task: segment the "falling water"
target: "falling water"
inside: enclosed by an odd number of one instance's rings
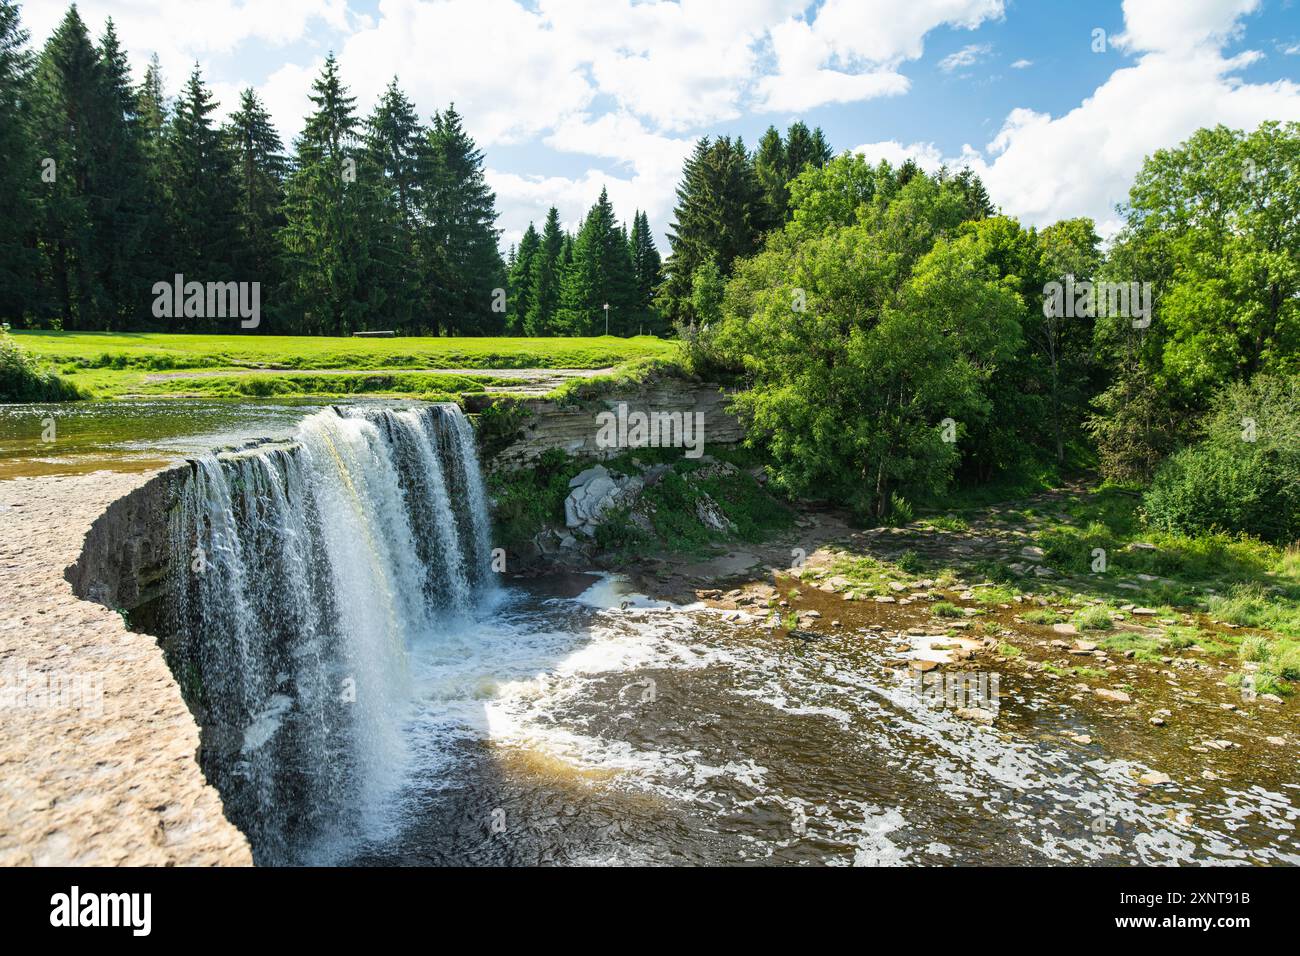
[[[488,513],[470,425],[454,404],[401,411],[329,409],[304,420],[292,444],[260,446],[196,459],[172,517],[173,567],[169,655],[204,730],[202,761],[234,821],[248,834],[259,863],[303,862],[333,841],[383,828],[388,799],[399,785],[406,755],[402,726],[411,697],[408,653],[414,641],[434,640],[492,593]]]

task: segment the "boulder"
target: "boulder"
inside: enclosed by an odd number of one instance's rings
[[[592,534],[606,512],[613,508],[630,505],[635,501],[644,486],[644,482],[640,478],[625,476],[615,477],[603,466],[597,465],[580,473],[569,482],[571,490],[564,503],[566,526],[588,536]]]

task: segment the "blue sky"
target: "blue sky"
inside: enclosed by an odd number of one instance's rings
[[[1300,120],[1300,11],[1291,0],[817,0],[291,0],[83,0],[78,7],[96,35],[111,14],[139,73],[151,52],[159,55],[172,93],[196,60],[225,107],[249,84],[261,92],[287,140],[300,128],[310,82],[327,51],[335,51],[364,111],[395,72],[425,117],[453,98],[485,152],[507,245],[553,202],[572,228],[605,184],[621,218],[644,207],[663,245],[681,160],[699,135],[741,134],[752,146],[770,123],[782,129],[795,119],[823,127],[836,151],[851,149],[896,160],[909,154],[928,166],[969,164],[984,177],[995,203],[1030,224],[1088,214],[1107,235],[1118,225],[1114,211],[1144,156],[1214,122],[1250,128],[1265,119]],[[22,8],[34,43],[42,43],[67,7],[57,0],[39,0]],[[1104,51],[1094,52],[1097,29],[1105,30]]]

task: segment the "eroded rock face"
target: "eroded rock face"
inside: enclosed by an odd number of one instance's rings
[[[690,383],[678,380],[666,380],[595,401],[574,405],[564,405],[548,400],[528,400],[522,404],[526,416],[517,440],[483,462],[488,470],[511,470],[527,466],[548,450],[558,448],[573,456],[584,455],[599,459],[612,457],[630,449],[601,447],[596,440],[599,432],[598,414],[616,409],[620,403],[626,404],[628,412],[702,414],[704,451],[715,445],[733,445],[743,440],[743,430],[737,417],[726,410],[729,399],[716,385]]]
[[[0,589],[0,668],[9,677],[23,676],[23,693],[7,695],[0,713],[0,865],[249,865],[252,858],[246,837],[225,818],[219,795],[204,779],[198,765],[199,731],[154,637],[128,630],[116,609],[147,600],[165,564],[166,502],[174,477],[101,472],[89,474],[0,481],[0,563],[7,585]],[[57,686],[74,693],[41,697],[32,690]],[[91,525],[91,554],[78,560]],[[97,601],[79,599],[69,581]]]
[[[637,498],[644,486],[642,479],[632,476],[615,476],[600,464],[582,472],[570,481],[571,490],[565,501],[566,526],[590,537],[606,513],[614,508],[630,506]]]

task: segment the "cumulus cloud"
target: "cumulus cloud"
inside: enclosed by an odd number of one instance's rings
[[[1175,146],[1201,127],[1220,123],[1249,130],[1265,120],[1300,120],[1300,85],[1288,80],[1248,84],[1236,74],[1260,57],[1256,50],[1225,56],[1227,41],[1241,37],[1242,18],[1258,9],[1258,0],[1190,0],[1171,15],[1171,7],[1156,0],[1125,0],[1123,47],[1137,58],[1119,68],[1077,107],[1059,116],[1024,108],[1012,109],[994,137],[981,152],[966,145],[960,155],[936,159],[942,152],[931,143],[915,143],[905,148],[893,141],[858,147],[858,151],[895,162],[910,155],[928,169],[945,162],[953,169],[968,165],[981,175],[994,202],[1006,213],[1040,226],[1065,218],[1087,216],[1095,219],[1102,236],[1112,235],[1123,223],[1115,207],[1126,200],[1130,185],[1146,157],[1160,148]]]
[[[680,166],[694,137],[755,113],[797,114],[825,105],[907,95],[907,65],[923,55],[927,36],[936,29],[971,30],[1006,17],[1006,0],[827,0],[817,7],[801,0],[480,0],[379,0],[371,14],[350,9],[346,0],[197,0],[184,4],[154,0],[80,0],[79,9],[95,35],[112,15],[138,74],[156,50],[173,92],[197,59],[228,112],[246,84],[259,89],[287,143],[301,128],[312,80],[331,46],[363,113],[394,74],[425,117],[454,100],[492,164],[493,147],[537,142],[560,154],[591,157],[590,166],[566,176],[529,176],[490,168],[508,236],[517,237],[528,220],[540,220],[552,201],[573,226],[606,184],[621,218],[642,207],[660,229],[667,225]],[[1003,209],[1033,224],[1089,214],[1106,233],[1119,225],[1114,212],[1146,154],[1183,140],[1198,127],[1220,122],[1249,129],[1265,119],[1300,119],[1300,86],[1289,80],[1248,84],[1240,72],[1263,55],[1256,50],[1227,54],[1261,6],[1261,0],[1123,0],[1124,30],[1112,39],[1117,69],[1076,107],[1058,116],[1023,108],[1010,111],[988,144],[947,157],[934,143],[886,140],[857,147],[873,159],[913,158],[924,167],[972,165]],[[65,13],[60,3],[25,4],[22,16],[39,44]],[[992,52],[988,43],[972,42],[941,61],[942,70],[964,69]]]
[[[905,146],[897,140],[887,140],[854,147],[851,152],[863,155],[866,160],[874,165],[884,160],[895,166],[901,165],[904,161],[911,159],[924,170],[931,172],[938,170],[945,162],[942,152],[934,143],[915,143]]]

